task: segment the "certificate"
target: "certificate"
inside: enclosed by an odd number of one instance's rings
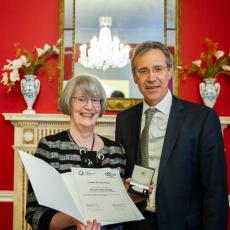
[[[72,168],[70,172],[61,174],[46,162],[29,154],[19,150],[19,153],[37,198],[39,204],[52,208],[65,213],[77,219],[83,223],[86,223],[86,221],[95,219],[103,225],[145,219],[142,215],[128,195],[126,190],[120,177],[119,171],[115,169],[105,168],[98,169],[80,168]]]
[[[118,170],[107,168],[96,169],[82,168],[73,168],[72,171],[74,179],[76,184],[76,188],[80,203],[83,214],[87,219],[91,220],[95,218],[99,222],[107,224],[137,220],[143,219],[143,217],[137,209],[129,197],[125,189]]]

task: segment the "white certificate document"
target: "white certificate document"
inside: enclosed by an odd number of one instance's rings
[[[87,168],[73,168],[72,171],[76,186],[77,193],[79,196],[80,205],[84,216],[88,219],[91,220],[95,218],[98,222],[106,224],[144,219],[142,215],[133,203],[129,197],[121,179],[119,172],[120,171],[116,169],[104,168],[97,169]]]
[[[107,168],[94,169],[84,168],[71,168],[72,172],[65,173],[61,174],[46,162],[29,154],[19,150],[19,153],[35,193],[37,199],[39,204],[52,208],[70,215],[84,223],[88,220],[92,221],[94,218],[103,225],[144,219],[143,215],[142,215],[128,195],[127,191],[125,189],[118,170]]]

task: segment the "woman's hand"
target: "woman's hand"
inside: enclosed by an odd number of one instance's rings
[[[99,230],[101,229],[101,225],[99,223],[98,224],[96,220],[93,220],[93,222],[89,221],[88,220],[85,226],[83,223],[80,223],[82,222],[76,223],[77,230]]]
[[[59,212],[55,214],[51,220],[49,227],[49,230],[61,230],[71,226],[76,226],[77,228],[77,230],[99,230],[101,229],[101,225],[95,220],[92,221],[94,222],[89,221],[88,220],[86,224],[84,224],[78,220],[64,213],[60,212]]]
[[[99,222],[98,224],[96,220],[93,220],[93,222],[87,221],[87,225],[85,230],[100,230],[101,228],[101,226]]]

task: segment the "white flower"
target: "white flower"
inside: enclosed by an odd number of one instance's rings
[[[19,81],[20,80],[20,76],[18,70],[19,69],[14,69],[10,74],[10,81],[12,82]]]
[[[224,56],[224,51],[219,50],[218,52],[217,50],[215,54],[214,54],[217,59],[218,59]]]
[[[9,80],[8,79],[8,73],[6,72],[5,71],[2,75],[3,77],[1,81],[1,84],[2,82],[5,86],[7,84]]]
[[[59,54],[59,49],[55,46],[57,45],[53,45],[52,48],[53,51],[57,54]]]
[[[201,65],[201,60],[199,59],[194,61],[191,63],[198,67],[202,66]]]
[[[39,57],[45,53],[45,51],[44,50],[40,48],[36,48],[36,49],[38,56]]]
[[[19,58],[20,59],[16,59],[14,60],[10,63],[11,67],[10,69],[15,70],[20,68],[24,65],[23,64],[24,61]]]
[[[44,52],[46,52],[52,47],[50,45],[46,44],[44,46]]]
[[[31,63],[29,63],[27,57],[24,55],[23,55],[19,58],[21,61],[23,66],[24,65],[26,67],[30,66]]]
[[[8,64],[3,66],[3,70],[11,70],[10,64],[11,62],[9,59],[5,60],[9,63]]]
[[[12,60],[7,60],[8,64],[6,65],[4,65],[3,70],[14,70],[19,69],[23,66],[27,67],[31,64],[27,62],[29,61],[28,60],[23,54],[20,58],[16,59],[11,61]]]
[[[45,44],[43,49],[41,48],[36,48],[36,49],[38,56],[39,57],[46,53],[51,47],[50,45],[46,44]]]
[[[223,65],[221,66],[223,70],[228,71],[230,71],[230,66],[226,65]]]
[[[11,60],[7,59],[7,63],[3,67],[4,74],[3,72],[2,76],[2,80],[0,80],[0,82],[8,87],[8,92],[10,92],[12,87],[14,86],[16,81],[20,81],[20,79],[23,75],[28,74],[34,75],[42,71],[46,70],[49,76],[49,78],[52,77],[53,73],[51,66],[47,63],[46,62],[47,59],[54,54],[59,54],[58,43],[55,44],[57,45],[51,46],[49,44],[45,44],[43,48],[35,48],[35,50],[31,52],[27,49],[21,48],[16,43],[16,55],[17,59]],[[61,40],[57,41],[60,42]]]

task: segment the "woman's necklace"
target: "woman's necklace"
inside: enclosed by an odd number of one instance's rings
[[[82,145],[77,138],[77,142],[75,142],[68,129],[68,135],[71,141],[76,144],[79,148],[79,152],[81,157],[82,162],[86,164],[87,166],[92,167],[93,165],[96,166],[97,164],[97,167],[99,163],[103,161],[105,157],[104,158],[104,154],[101,153],[97,155],[96,153],[96,158],[97,159],[93,160],[89,156],[87,152],[87,148]],[[93,132],[93,140],[91,148],[90,152],[91,150],[92,152],[94,147],[95,141],[95,136],[96,136]],[[97,163],[94,162],[96,161]]]
[[[92,167],[94,164],[93,160],[88,155],[87,151],[88,149],[81,144],[77,138],[77,142],[76,143],[68,130],[68,135],[71,141],[76,144],[79,148],[79,153],[81,158],[82,164],[86,165],[88,167]],[[93,151],[95,140],[95,135],[93,132],[93,140],[92,145],[90,151]]]
[[[68,132],[68,135],[71,141],[76,144],[80,147],[80,152],[84,151],[85,152],[88,148],[83,146],[77,138],[77,144],[71,135],[69,130]],[[95,142],[95,135],[93,132],[93,140],[92,145],[90,151],[93,151],[94,146]]]

